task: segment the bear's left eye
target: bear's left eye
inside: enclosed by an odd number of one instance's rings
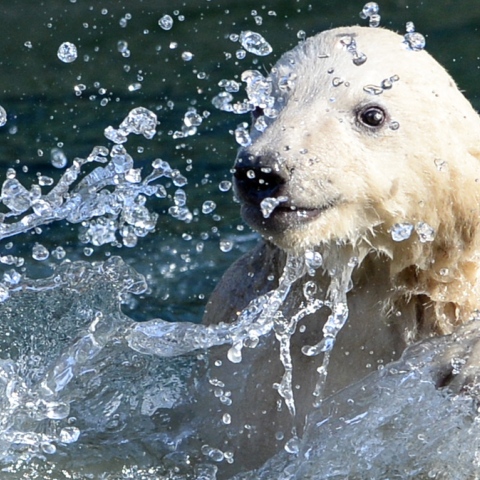
[[[386,114],[384,110],[378,106],[368,106],[363,109],[359,111],[357,117],[360,122],[365,125],[369,127],[379,127],[383,125],[386,119]]]

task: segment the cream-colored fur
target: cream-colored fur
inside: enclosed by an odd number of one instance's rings
[[[354,255],[362,261],[353,273],[353,289],[348,295],[350,314],[347,325],[340,333],[329,368],[327,393],[332,393],[361,378],[380,364],[397,358],[408,343],[428,336],[448,333],[471,318],[479,304],[480,202],[480,119],[448,74],[426,51],[410,51],[400,35],[381,28],[345,27],[327,31],[309,39],[282,57],[271,73],[279,117],[267,120],[268,127],[263,133],[252,129],[252,144],[240,151],[236,166],[248,165],[272,169],[287,180],[282,191],[288,198],[288,204],[299,213],[299,218],[287,225],[263,218],[237,187],[245,220],[265,238],[256,249],[239,260],[224,276],[210,299],[204,319],[205,323],[231,322],[250,300],[276,286],[288,251],[300,252],[314,248],[324,255],[324,269],[316,273],[315,282],[326,293],[330,280],[328,271]],[[306,332],[296,332],[292,340],[294,379],[300,385],[296,395],[302,414],[310,408],[319,360],[306,357],[300,352],[301,345],[317,343],[329,312],[322,310],[305,320]],[[279,359],[273,345],[271,354],[263,354],[251,371],[260,370],[263,379],[268,368],[275,372],[256,394],[252,382],[252,394],[264,410],[273,409],[279,396],[271,387],[283,370],[272,366]],[[434,229],[433,240],[423,241],[415,229],[407,240],[393,241],[391,232],[395,224],[406,223],[416,226],[423,223]],[[366,127],[359,121],[358,112],[367,105],[376,105],[386,112],[386,122],[379,128]],[[285,309],[292,314],[300,303],[302,281],[292,292]],[[354,54],[345,46],[349,38],[354,39],[357,51],[366,55],[367,61],[360,66],[353,63]],[[392,85],[376,95],[366,91],[393,78]],[[293,81],[290,89],[278,88],[279,80],[288,76]],[[320,211],[307,222],[300,219],[302,211]]]

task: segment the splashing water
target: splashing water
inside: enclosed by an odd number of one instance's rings
[[[324,299],[313,278],[323,264],[320,252],[308,251],[301,255],[289,255],[277,287],[253,300],[233,323],[205,326],[186,322],[174,323],[158,319],[136,324],[119,310],[149,290],[145,279],[114,255],[104,262],[64,262],[47,278],[33,280],[13,269],[6,272],[0,284],[0,353],[0,459],[3,473],[29,478],[31,468],[37,478],[55,478],[55,474],[79,478],[77,471],[93,477],[101,470],[105,478],[179,479],[190,478],[214,480],[225,465],[235,465],[235,453],[221,443],[203,442],[202,434],[235,424],[238,410],[222,411],[212,406],[211,390],[224,408],[237,401],[219,380],[200,373],[211,349],[227,345],[226,361],[249,371],[244,358],[270,334],[277,340],[282,372],[274,386],[287,408],[287,415],[297,416],[291,340],[304,318],[327,306],[331,311],[318,343],[303,349],[305,356],[324,354],[315,391],[317,411],[310,415],[303,439],[294,427],[281,453],[271,459],[262,470],[237,475],[235,479],[342,478],[368,475],[372,478],[413,478],[438,452],[444,452],[438,464],[430,467],[428,475],[439,478],[446,471],[452,479],[468,478],[478,461],[462,448],[467,441],[477,452],[478,420],[470,407],[468,396],[457,401],[434,390],[428,371],[401,364],[326,401],[323,393],[332,348],[348,317],[347,293],[356,258],[332,271],[328,296]],[[92,245],[135,246],[139,238],[155,231],[159,215],[147,204],[152,197],[170,199],[169,216],[188,223],[196,218],[187,205],[186,178],[162,159],[153,160],[147,173],[138,168],[125,146],[131,134],[153,139],[159,122],[155,113],[140,106],[132,110],[118,128],[108,127],[104,136],[115,144],[112,148],[97,146],[86,159],[75,158],[56,184],[46,176],[39,177],[36,184],[26,187],[12,168],[2,186],[1,202],[5,210],[0,219],[0,238],[7,238],[61,220],[80,225],[79,240]],[[253,128],[264,132],[268,119],[278,116],[271,78],[256,70],[246,70],[241,76],[247,98],[234,104],[234,95],[240,91],[241,83],[231,79],[218,82],[223,91],[211,101],[216,108],[237,114],[263,109]],[[268,55],[273,49],[259,33],[246,31],[235,38],[242,46],[236,58]],[[171,137],[178,139],[194,135],[207,117],[190,105]],[[414,231],[422,242],[432,241],[436,232],[428,224],[396,224],[390,232],[395,241],[407,240]],[[33,243],[32,256],[37,261],[66,258],[62,247],[50,252],[39,239]],[[302,304],[289,316],[283,310],[294,284],[301,285]],[[350,36],[343,44],[355,65],[363,65],[367,59]],[[424,47],[424,38],[411,25],[404,38],[408,48],[416,50]],[[372,27],[379,25],[378,5],[369,1],[361,12]],[[392,87],[396,76],[363,88],[375,96]],[[60,170],[69,163],[61,147],[51,150],[51,164]],[[280,92],[292,92],[297,82],[294,73],[277,80]],[[287,197],[262,201],[262,214],[266,219]],[[239,144],[246,146],[251,142],[247,124],[241,124],[234,133]],[[23,258],[2,254],[2,264],[23,267]],[[206,215],[212,214],[218,205],[208,199],[196,210]],[[410,421],[426,398],[430,407],[417,423]],[[175,21],[167,14],[157,22],[162,30],[171,30]],[[69,47],[61,53],[63,62],[74,62],[78,53]],[[131,55],[129,44],[123,40],[116,45],[123,58]],[[222,251],[232,250],[232,242],[223,238],[219,243]],[[230,191],[232,182],[221,181],[219,190]],[[238,430],[226,431],[230,440],[239,436]],[[180,56],[187,63],[194,55],[186,51]],[[6,112],[0,107],[0,125],[6,122]],[[86,87],[80,83],[74,90],[79,97]],[[462,458],[461,468],[454,472],[455,458]],[[131,93],[141,88],[141,83],[131,83]],[[126,28],[130,13],[119,21]],[[262,427],[242,424],[245,431]],[[255,14],[255,22],[261,25],[261,17]],[[338,405],[352,407],[346,413]],[[426,351],[425,366],[432,351]],[[253,408],[249,402],[239,408]]]
[[[154,138],[157,121],[156,115],[141,106],[132,110],[122,122],[118,130],[108,127],[105,132],[105,136],[116,143],[110,151],[105,147],[95,147],[86,159],[76,158],[57,183],[48,193],[43,194],[40,186],[34,186],[30,192],[16,179],[14,171],[3,184],[1,191],[2,202],[9,211],[3,215],[0,225],[0,240],[55,221],[66,220],[71,223],[82,223],[83,232],[80,237],[83,242],[98,245],[114,242],[119,234],[123,245],[131,247],[136,244],[138,237],[143,237],[154,230],[158,215],[148,210],[144,203],[144,198],[152,196],[166,197],[164,186],[152,184],[162,177],[170,179],[179,187],[185,185],[186,180],[179,171],[170,167],[166,162],[159,160],[152,163],[153,170],[142,179],[139,170],[134,168],[134,163],[132,158],[120,143],[125,143],[129,134],[141,134],[149,139]],[[176,206],[169,210],[171,215],[187,222],[191,220],[191,214],[185,205]],[[97,167],[84,177],[79,179],[83,166],[93,162],[106,165]]]

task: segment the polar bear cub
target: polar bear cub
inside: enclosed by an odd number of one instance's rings
[[[255,125],[251,131],[251,143],[240,149],[235,163],[234,184],[244,220],[263,236],[258,246],[235,263],[224,275],[207,305],[204,323],[230,322],[253,299],[277,286],[288,253],[315,250],[322,254],[324,262],[313,277],[319,292],[328,293],[332,271],[353,257],[358,261],[352,273],[352,287],[347,296],[350,314],[332,352],[325,394],[331,394],[358,380],[377,367],[398,358],[408,344],[434,335],[448,334],[474,316],[479,305],[480,225],[480,118],[447,73],[426,51],[413,51],[403,37],[383,28],[343,27],[327,31],[306,40],[280,58],[267,79],[270,100],[257,106],[253,114]],[[319,359],[302,355],[301,346],[317,342],[329,312],[324,308],[304,319],[292,338],[293,375],[298,409],[301,414],[309,412]],[[253,356],[246,388],[263,411],[274,412],[279,396],[271,386],[283,372],[278,365],[278,350],[273,340]],[[292,315],[303,302],[301,279],[293,288],[284,304],[284,315]],[[275,207],[265,213],[265,201]]]

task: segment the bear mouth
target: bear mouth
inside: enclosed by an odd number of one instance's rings
[[[320,207],[304,207],[285,204],[280,204],[274,207],[272,211],[266,217],[259,204],[247,203],[242,203],[242,215],[245,221],[253,228],[264,233],[277,233],[288,230],[300,228],[318,218],[325,212],[338,205],[338,200],[333,200],[327,204]]]

